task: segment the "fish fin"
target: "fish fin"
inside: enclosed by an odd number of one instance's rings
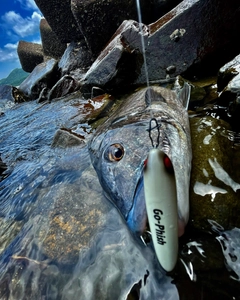
[[[178,98],[179,100],[185,108],[187,111],[189,103],[190,100],[191,88],[190,84],[189,84],[186,82],[185,81],[183,87],[179,90],[178,94]]]
[[[145,97],[145,102],[147,106],[151,105],[151,103],[158,101],[166,102],[165,98],[161,95],[161,93],[154,91],[152,87],[151,89],[150,87],[146,90]]]

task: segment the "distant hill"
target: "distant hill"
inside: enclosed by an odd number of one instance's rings
[[[28,73],[24,71],[20,68],[16,68],[9,74],[7,78],[4,78],[0,80],[0,85],[4,85],[6,84],[14,86],[19,86],[29,74],[30,73]]]

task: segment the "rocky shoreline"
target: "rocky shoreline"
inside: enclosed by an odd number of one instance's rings
[[[82,259],[92,259],[84,252],[91,238],[99,236],[107,221],[113,220],[110,210],[117,220],[117,229],[127,235],[130,245],[128,249],[132,254],[132,241],[116,211],[103,201],[101,187],[95,181],[94,173],[84,149],[96,127],[118,109],[119,103],[136,89],[146,84],[146,78],[141,40],[144,40],[150,84],[171,88],[175,81],[182,85],[186,80],[192,87],[189,108],[193,154],[190,194],[190,219],[185,240],[192,241],[191,231],[206,235],[206,244],[199,238],[199,243],[203,242],[208,258],[204,258],[197,247],[191,258],[196,272],[203,280],[206,271],[213,274],[213,287],[217,279],[217,273],[225,268],[223,260],[214,255],[221,252],[219,243],[215,241],[211,247],[211,240],[208,234],[213,231],[213,221],[221,225],[224,230],[240,227],[240,175],[239,134],[240,48],[236,37],[240,32],[240,5],[237,1],[201,0],[141,1],[144,25],[138,24],[134,1],[84,1],[76,0],[59,2],[55,0],[35,0],[44,16],[40,24],[42,46],[20,41],[18,48],[19,59],[24,70],[31,73],[19,87],[0,86],[0,117],[5,122],[0,137],[2,148],[0,152],[0,191],[3,199],[11,197],[8,188],[19,196],[13,206],[4,207],[0,216],[4,231],[13,230],[1,240],[1,266],[3,270],[10,260],[9,274],[21,277],[25,264],[29,266],[44,278],[43,286],[48,284],[48,279],[65,282],[70,276],[66,270],[79,262],[79,252]],[[35,257],[25,244],[25,239],[32,239],[30,227],[39,224],[39,228],[33,234],[42,255]],[[109,247],[119,252],[123,243],[110,234],[111,246],[101,240],[99,248]],[[75,277],[69,284],[70,289],[55,291],[57,295],[65,295],[65,299],[74,299],[71,293],[76,289]],[[3,283],[0,292],[2,298],[8,288],[7,272],[1,279]],[[41,290],[34,289],[34,284],[29,288],[28,300],[33,295],[40,297]],[[189,249],[186,242],[180,255],[181,259],[189,259]],[[76,194],[85,196],[92,194],[90,205],[87,200],[82,204]],[[145,295],[155,288],[155,276],[150,274],[152,289],[146,287]],[[230,294],[233,283],[223,278]],[[99,286],[94,293],[106,296]],[[196,295],[202,289],[194,287]],[[31,187],[39,193],[35,197]],[[207,282],[207,291],[213,288]],[[103,285],[107,291],[107,278]],[[122,268],[128,268],[127,260]],[[25,256],[31,258],[26,264]],[[65,273],[59,276],[62,267]],[[5,221],[4,211],[9,219]],[[13,263],[10,257],[17,257]],[[109,257],[104,255],[104,262]],[[37,267],[36,260],[41,262]],[[144,258],[140,264],[146,263]],[[114,288],[110,288],[113,296]]]

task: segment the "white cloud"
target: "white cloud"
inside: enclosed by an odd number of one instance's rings
[[[17,49],[18,43],[15,44],[9,43],[2,48],[0,48],[0,62],[14,61],[18,61]]]
[[[33,10],[38,10],[38,8],[34,0],[18,0],[16,1],[20,2],[23,8]]]
[[[2,17],[2,19],[5,23],[5,25],[8,29],[8,31],[11,30],[20,37],[22,38],[28,36],[33,35],[39,32],[39,27],[41,16],[38,12],[33,12],[31,17],[28,17],[24,18],[19,14],[13,11],[10,11],[5,13]]]

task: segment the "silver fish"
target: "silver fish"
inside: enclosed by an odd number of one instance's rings
[[[190,96],[190,87],[186,82],[183,87],[172,90],[156,86],[141,89],[123,101],[122,106],[104,123],[97,129],[89,146],[92,163],[98,175],[101,184],[108,198],[118,207],[125,219],[131,231],[137,235],[142,235],[146,229],[147,217],[144,193],[143,174],[144,163],[150,150],[156,146],[169,157],[173,166],[175,175],[177,194],[178,222],[178,236],[182,235],[189,218],[189,187],[192,155],[189,123],[187,109]],[[154,119],[156,124],[152,126],[152,130],[149,130],[150,120]]]

